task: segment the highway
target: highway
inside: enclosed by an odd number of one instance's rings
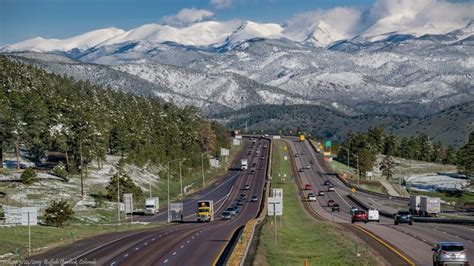
[[[380,222],[358,223],[351,225],[351,217],[349,213],[349,207],[358,205],[347,197],[352,192],[328,169],[321,154],[316,152],[307,141],[301,142],[294,138],[287,138],[286,140],[293,154],[297,153],[301,156],[294,158],[295,171],[298,175],[302,185],[311,183],[312,191],[300,191],[302,200],[306,201],[307,192],[314,192],[317,197],[317,201],[308,202],[313,210],[330,221],[348,226],[355,226],[361,230],[365,230],[379,238],[406,257],[405,264],[412,262],[418,265],[427,265],[432,264],[432,253],[431,249],[438,241],[458,241],[463,242],[468,251],[470,263],[474,263],[474,227],[470,226],[432,223],[416,223],[412,226],[404,224],[395,226],[392,219],[381,217]],[[373,205],[386,209],[393,209],[394,205],[406,206],[406,202],[379,197],[361,192],[356,192],[357,197],[373,202]],[[328,200],[333,200],[340,205],[340,212],[333,212],[327,205]],[[335,192],[328,192],[323,181],[330,181],[335,187]],[[310,168],[301,172],[297,171],[309,164]],[[325,196],[318,196],[318,191],[325,191]],[[386,252],[381,256],[387,256]]]
[[[236,230],[246,224],[248,220],[257,216],[261,203],[266,179],[270,140],[258,139],[253,148],[246,140],[246,148],[236,159],[231,168],[240,168],[240,159],[247,158],[249,162],[249,169],[245,171],[231,170],[227,176],[207,189],[195,193],[188,199],[184,201],[184,221],[161,228],[101,235],[79,241],[72,245],[56,248],[32,258],[35,261],[39,261],[34,265],[43,265],[60,264],[71,265],[81,262],[93,262],[99,265],[210,265],[216,262]],[[207,223],[197,223],[195,213],[198,199],[214,200],[215,204],[215,221]],[[239,215],[228,221],[222,221],[220,217],[224,209],[235,204],[241,193],[246,193],[246,200]],[[167,219],[166,209],[160,209],[161,213],[153,217],[146,217],[143,219],[163,221]],[[257,202],[250,201],[251,196],[258,196]],[[242,190],[246,184],[250,185],[250,190]],[[44,263],[44,259],[60,263]],[[255,172],[250,171],[254,168]]]

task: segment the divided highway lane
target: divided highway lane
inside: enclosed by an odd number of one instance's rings
[[[264,186],[266,178],[266,171],[269,147],[269,140],[260,140],[255,148],[262,152],[257,156],[255,154],[255,149],[251,149],[251,155],[249,155],[249,169],[241,173],[238,178],[231,193],[226,199],[219,210],[215,215],[216,221],[209,223],[196,223],[194,215],[185,219],[186,230],[176,231],[166,237],[157,238],[153,241],[147,240],[147,244],[142,242],[131,246],[103,262],[104,265],[210,265],[217,259],[227,244],[235,230],[244,225],[250,219],[256,216],[260,206]],[[220,216],[225,208],[235,204],[241,193],[245,193],[247,198],[245,204],[241,207],[241,211],[239,215],[230,221],[221,221]],[[257,202],[250,202],[250,198],[255,195],[259,197]],[[248,191],[243,189],[246,184],[251,185]],[[255,166],[256,172],[252,173],[250,169]],[[265,144],[267,149],[262,149]]]
[[[252,154],[247,155],[247,149],[235,159],[234,167],[240,166],[240,158],[248,158],[251,163],[255,162],[258,167],[256,172],[250,175],[241,171],[231,171],[229,175],[206,190],[194,193],[185,203],[185,222],[155,229],[148,229],[132,232],[110,233],[92,237],[79,241],[74,244],[56,248],[31,258],[36,261],[35,265],[73,265],[80,261],[87,262],[92,262],[98,265],[105,265],[109,263],[113,265],[155,265],[155,263],[149,264],[144,264],[143,250],[152,251],[147,257],[149,261],[160,262],[160,253],[164,256],[175,248],[182,249],[194,239],[204,235],[205,231],[211,230],[214,236],[218,237],[221,241],[213,241],[205,238],[208,243],[192,244],[199,246],[204,244],[210,246],[208,252],[213,255],[215,259],[230,238],[233,231],[239,226],[255,215],[259,205],[266,177],[266,167],[269,149],[262,149],[262,145],[258,147],[265,156],[264,160],[255,155],[256,146],[250,150]],[[216,218],[220,218],[223,209],[229,205],[241,193],[240,189],[247,183],[251,184],[251,192],[259,196],[259,203],[252,202],[252,207],[244,206],[238,218],[229,222],[195,223],[196,200],[201,199],[215,200],[218,211]],[[144,217],[166,220],[168,216],[161,213],[161,217]],[[184,261],[199,259],[189,255],[184,257]],[[260,140],[262,144],[269,146],[269,140]],[[131,264],[126,262],[132,258],[138,262]],[[216,224],[225,229],[214,230]],[[207,264],[211,263],[211,258],[207,258]],[[177,253],[171,252],[171,256],[176,256]],[[174,265],[170,261],[165,264]],[[248,200],[254,194],[247,196]],[[166,208],[161,212],[166,214]],[[208,244],[214,242],[218,245]],[[185,255],[181,252],[180,256]],[[154,247],[149,249],[146,247]]]
[[[472,264],[474,257],[474,227],[457,225],[416,223],[412,226],[406,225],[401,225],[395,226],[392,219],[381,217],[380,223],[357,223],[356,226],[369,230],[393,245],[415,260],[415,263],[424,265],[431,264],[431,249],[432,245],[440,241],[462,241],[468,250],[468,255]],[[299,173],[303,184],[306,182],[312,185],[316,195],[319,190],[326,190],[326,186],[323,186],[324,181],[329,180],[335,187],[335,192],[326,192],[325,197],[317,196],[318,201],[310,203],[316,211],[329,219],[334,219],[335,222],[350,223],[349,206],[358,206],[346,196],[351,192],[345,185],[332,175],[319,154],[316,154],[308,142],[303,143],[293,140],[288,140],[289,144],[293,151],[300,153],[304,151],[306,155],[295,159],[298,169],[309,163],[311,164],[311,169],[305,169],[304,173]],[[359,197],[369,197],[376,203],[381,205],[392,203],[388,200],[368,194],[357,192]],[[332,199],[340,205],[341,209],[340,213],[332,213],[330,208],[326,207],[328,199]]]

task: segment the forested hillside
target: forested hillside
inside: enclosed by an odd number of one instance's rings
[[[48,73],[35,67],[8,60],[6,57],[0,56],[0,149],[0,154],[10,151],[28,150],[33,158],[38,158],[45,150],[55,150],[65,154],[70,169],[77,169],[80,164],[87,164],[96,159],[100,163],[104,161],[107,154],[120,155],[128,162],[142,165],[148,162],[157,163],[181,157],[189,157],[189,166],[200,166],[202,152],[212,155],[221,147],[229,145],[227,133],[220,125],[206,121],[196,107],[180,108],[151,97],[147,98],[135,95],[104,89],[86,82],[78,81]]]

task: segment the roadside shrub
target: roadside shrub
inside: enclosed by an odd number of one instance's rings
[[[44,218],[46,224],[58,227],[63,227],[63,226],[67,221],[71,219],[74,214],[74,211],[71,206],[68,202],[62,199],[60,200],[51,202],[51,203],[45,211],[44,214],[43,218]]]
[[[60,177],[67,181],[68,181],[68,173],[65,166],[61,161],[59,164],[54,167],[51,171],[51,175],[52,174],[56,176]]]
[[[4,210],[2,205],[0,205],[0,219],[4,219],[5,217],[5,215]]]
[[[21,182],[26,185],[29,185],[35,182],[37,178],[37,175],[35,171],[32,167],[27,167],[21,175]]]

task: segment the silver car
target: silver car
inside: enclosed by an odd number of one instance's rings
[[[431,250],[434,251],[433,258],[433,265],[442,265],[449,264],[464,265],[468,265],[467,252],[464,248],[463,244],[460,242],[440,242]]]

